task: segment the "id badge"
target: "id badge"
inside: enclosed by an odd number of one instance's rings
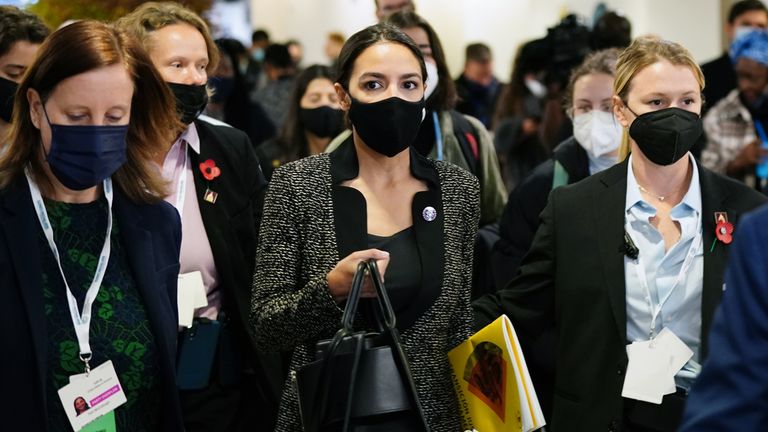
[[[96,430],[115,431],[114,410],[126,402],[127,400],[111,360],[104,363],[87,374],[81,374],[70,377],[70,383],[58,390],[59,397],[71,426],[75,432],[87,430]],[[95,421],[102,421],[111,425],[113,429],[85,429],[84,427]]]
[[[633,342],[626,347],[629,361],[622,391],[622,397],[657,404],[661,404],[663,397],[668,391],[670,387],[674,389],[675,385],[672,367],[673,358],[664,345],[657,344],[653,341]]]

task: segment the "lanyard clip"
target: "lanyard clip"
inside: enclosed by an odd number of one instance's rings
[[[81,361],[85,362],[84,363],[85,369],[85,375],[89,375],[91,368],[89,362],[90,361],[92,357],[92,353],[80,353],[79,357]]]

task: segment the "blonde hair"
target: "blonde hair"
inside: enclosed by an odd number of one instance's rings
[[[115,23],[118,27],[134,35],[149,53],[153,50],[151,37],[152,33],[167,26],[175,24],[187,24],[198,30],[204,38],[209,59],[206,69],[207,74],[212,74],[219,65],[219,51],[215,43],[208,26],[202,18],[193,11],[175,2],[148,2],[141,5],[130,13],[119,19]]]
[[[631,83],[636,74],[647,67],[664,59],[675,66],[685,66],[691,69],[702,91],[705,87],[705,79],[702,71],[689,51],[680,44],[655,37],[648,36],[635,39],[621,54],[618,59],[614,81],[614,94],[627,105],[627,96],[631,88]],[[630,152],[628,129],[624,129],[619,154],[619,161],[624,160]]]
[[[161,201],[166,194],[166,184],[153,165],[152,157],[166,148],[169,141],[184,127],[175,115],[173,96],[155,68],[145,51],[134,38],[110,25],[94,21],[85,20],[76,22],[53,33],[40,47],[35,60],[25,74],[16,94],[8,148],[0,160],[0,188],[6,187],[13,181],[23,175],[25,166],[30,166],[34,178],[42,188],[49,191],[52,186],[45,172],[41,149],[42,142],[40,132],[31,119],[29,102],[26,96],[29,89],[35,89],[44,104],[62,81],[77,75],[112,65],[123,65],[134,83],[127,139],[127,161],[113,175],[114,183],[135,203],[151,203]]]

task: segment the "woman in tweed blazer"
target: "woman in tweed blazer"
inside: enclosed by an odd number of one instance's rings
[[[332,337],[339,326],[345,300],[356,265],[363,259],[377,258],[390,292],[417,389],[430,429],[437,431],[459,430],[461,426],[446,353],[471,335],[472,317],[469,303],[473,245],[479,217],[479,186],[476,178],[458,167],[424,158],[408,147],[420,122],[426,73],[421,52],[406,35],[387,25],[371,26],[351,37],[340,55],[340,74],[336,87],[343,110],[350,111],[354,134],[333,153],[309,157],[279,168],[274,174],[266,198],[255,271],[251,317],[257,343],[264,350],[293,350],[291,373],[282,393],[277,431],[302,431],[293,379],[296,370],[313,359],[316,341]],[[398,261],[398,255],[371,248],[372,239],[392,239],[411,231],[414,259]],[[385,139],[370,133],[372,126],[380,136],[395,131]],[[371,111],[391,109],[372,116]],[[408,301],[397,301],[400,295]]]

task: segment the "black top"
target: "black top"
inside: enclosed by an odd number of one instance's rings
[[[710,108],[714,106],[717,102],[726,96],[729,92],[737,87],[736,76],[732,62],[727,52],[716,59],[702,65],[701,68],[705,77],[706,85],[703,91],[705,102],[703,109],[702,116]]]
[[[128,264],[120,236],[120,223],[115,219],[112,231],[111,254],[100,290],[94,303],[90,331],[90,343],[93,353],[91,366],[95,368],[108,360],[112,361],[128,401],[114,411],[118,430],[145,431],[158,430],[161,393],[158,386],[157,350],[144,303],[137,289]],[[38,242],[42,253],[43,292],[48,338],[47,404],[48,408],[47,426],[49,431],[71,431],[70,426],[57,392],[62,387],[69,383],[69,376],[83,373],[84,364],[78,357],[79,349],[69,311],[65,288],[58,267],[42,230],[39,230]],[[69,285],[81,311],[86,293],[91,283],[103,244],[107,223],[107,202],[103,199],[87,204],[73,204],[45,201],[61,260],[61,264]]]
[[[384,276],[385,287],[398,322],[413,322],[431,306],[431,302],[420,301],[417,295],[421,287],[422,268],[416,235],[412,226],[387,237],[382,237],[368,233],[368,241],[369,247],[385,251],[390,253],[390,260]],[[398,326],[398,330],[404,330]]]

